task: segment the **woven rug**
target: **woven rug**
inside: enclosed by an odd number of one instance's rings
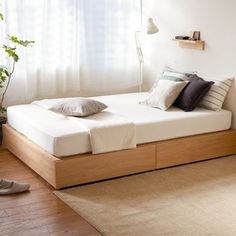
[[[171,235],[175,236],[192,235],[196,236],[207,235],[231,236],[236,235],[236,156],[222,158],[188,165],[187,165],[121,178],[64,190],[55,192],[55,194],[71,207],[104,235],[119,236],[153,236],[162,235],[166,236]]]

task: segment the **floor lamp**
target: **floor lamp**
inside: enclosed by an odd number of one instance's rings
[[[135,34],[136,45],[138,58],[139,64],[139,74],[140,72],[139,79],[139,92],[143,91],[142,90],[143,76],[143,69],[144,59],[140,42],[139,38],[139,34],[143,31],[136,31]],[[149,18],[147,22],[146,31],[147,34],[154,34],[158,32],[159,30],[155,23],[154,22],[152,18]]]

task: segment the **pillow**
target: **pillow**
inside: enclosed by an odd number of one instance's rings
[[[222,107],[228,92],[231,86],[234,79],[232,78],[227,78],[229,79],[218,80],[214,79],[212,80],[214,83],[206,95],[202,100],[199,105],[199,106],[212,110],[217,111],[221,110]],[[208,80],[210,79],[205,79]]]
[[[188,77],[186,75],[182,73],[176,72],[165,71],[163,74],[164,78],[167,79],[169,78],[167,77],[172,77],[171,81],[172,80],[177,81],[187,81],[188,79]],[[174,78],[176,79],[173,79]]]
[[[161,77],[157,79],[154,83],[152,87],[149,91],[150,93],[157,87],[158,83],[159,80],[163,80],[163,79],[167,80],[178,81],[184,81],[188,80],[187,76],[185,74],[177,72],[168,71],[164,71],[161,76]]]
[[[104,104],[98,101],[86,98],[72,98],[72,99],[62,102],[60,102],[56,104],[51,108],[48,110],[68,116],[74,116],[83,117],[98,113],[107,108],[108,107]]]
[[[157,87],[153,90],[147,99],[139,103],[144,104],[153,107],[162,109],[163,110],[167,110],[174,102],[183,89],[187,84],[189,82],[185,81],[178,81],[178,82],[170,80],[159,80]]]
[[[180,108],[185,111],[191,111],[195,109],[209,90],[214,83],[215,82],[209,81],[205,81],[196,75],[194,73],[193,75],[189,75],[189,81],[188,85],[184,88],[176,100],[174,104],[176,106]]]

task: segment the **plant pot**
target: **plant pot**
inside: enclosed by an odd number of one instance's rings
[[[3,137],[2,125],[6,123],[7,120],[6,117],[0,117],[0,145],[2,145]]]

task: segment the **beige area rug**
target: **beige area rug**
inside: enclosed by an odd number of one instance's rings
[[[236,156],[232,157],[228,157],[167,169],[132,176],[64,190],[55,192],[57,196],[70,206],[103,234],[114,236],[153,236],[162,235],[166,236],[170,235],[177,236],[188,235],[199,236],[203,235],[226,236],[236,235]]]

